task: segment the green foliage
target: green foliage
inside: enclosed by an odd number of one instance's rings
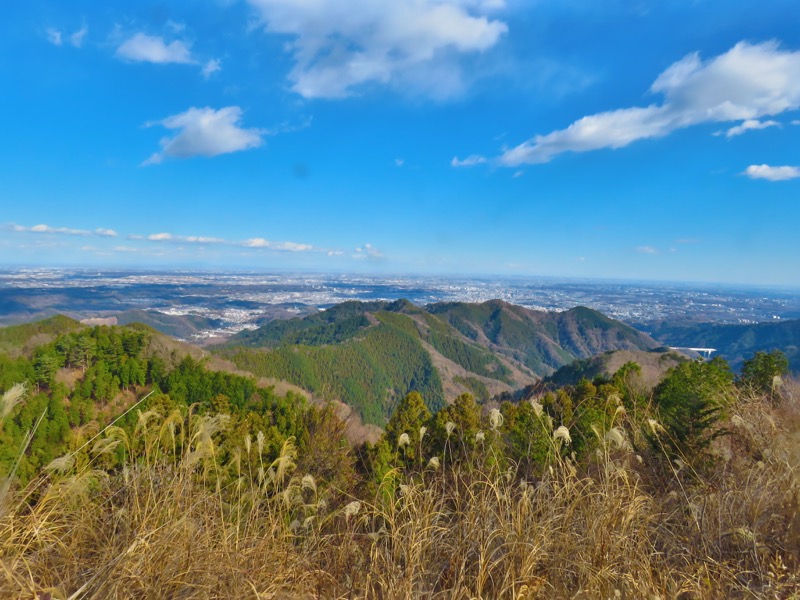
[[[549,458],[552,451],[551,439],[553,428],[552,418],[541,410],[538,410],[532,402],[522,402],[518,404],[506,403],[502,406],[504,417],[504,428],[507,436],[508,452],[511,458],[519,463],[521,469],[527,476],[540,475]]]
[[[452,335],[444,334],[431,329],[425,339],[444,356],[472,373],[506,382],[511,383],[511,371],[486,349],[466,343]]]
[[[403,458],[404,462],[413,463],[420,459],[422,441],[426,432],[422,428],[428,429],[431,414],[420,394],[416,392],[411,392],[402,399],[393,413],[385,428],[385,438],[391,446],[397,448],[399,456]]]
[[[488,401],[490,397],[490,393],[484,382],[477,378],[468,376],[466,377],[455,376],[452,380],[456,383],[464,386],[469,389],[470,393],[476,397],[479,401],[484,402]]]
[[[748,386],[757,392],[767,394],[773,399],[779,397],[779,385],[775,384],[789,372],[789,362],[784,353],[779,350],[775,350],[769,353],[757,351],[751,359],[744,361],[740,381],[742,385]]]
[[[94,327],[60,335],[52,342],[37,347],[30,359],[0,354],[0,393],[4,393],[17,383],[25,382],[32,391],[0,424],[0,477],[8,475],[12,465],[20,458],[16,476],[24,483],[52,460],[81,443],[83,432],[105,425],[127,406],[118,404],[120,392],[129,390],[140,396],[147,385],[159,390],[147,403],[164,417],[175,409],[187,414],[191,405],[196,415],[226,413],[231,415],[231,431],[222,438],[228,445],[221,452],[229,452],[251,432],[262,431],[264,455],[276,455],[287,438],[293,437],[299,447],[308,447],[311,427],[307,418],[310,410],[302,396],[277,397],[270,389],[258,389],[253,379],[220,372],[209,372],[202,363],[186,357],[171,369],[166,361],[148,352],[151,331],[142,328]],[[129,439],[136,440],[137,413],[131,412],[116,423]],[[120,447],[103,458],[103,464],[110,468],[125,456]],[[70,387],[58,382],[60,370],[67,368],[75,382]],[[23,442],[30,432],[34,434],[28,446]],[[34,432],[34,425],[43,414],[42,420]]]
[[[471,394],[462,394],[457,397],[453,403],[437,413],[433,423],[438,445],[448,457],[466,457],[472,452],[476,445],[476,435],[481,428],[481,409]],[[448,431],[448,423],[453,423],[450,427],[453,431]]]
[[[709,362],[697,361],[684,363],[670,370],[654,391],[654,397],[663,434],[652,434],[650,438],[652,444],[660,447],[664,445],[671,454],[694,463],[705,458],[704,452],[714,438],[722,433],[716,426],[723,416],[726,400],[732,389],[733,375],[724,359],[716,358]]]
[[[0,353],[12,355],[18,355],[26,350],[26,346],[36,338],[47,340],[61,334],[82,329],[84,326],[72,319],[63,315],[57,315],[52,317],[26,324],[4,327],[0,327]]]
[[[242,332],[231,339],[228,345],[255,347],[277,347],[287,345],[303,345],[316,346],[341,343],[354,337],[370,326],[370,320],[365,316],[365,312],[380,311],[387,307],[387,303],[380,302],[366,303],[353,301],[339,304],[329,309],[306,317],[286,320],[274,320],[255,330]]]
[[[406,332],[405,328],[399,328],[385,322],[367,329],[362,337],[334,346],[311,347],[307,346],[295,346],[281,347],[269,352],[237,348],[222,350],[221,354],[235,363],[238,367],[262,376],[285,380],[326,398],[339,399],[355,408],[366,423],[384,424],[400,398],[412,391],[422,394],[431,410],[436,410],[445,404],[442,383],[429,355],[424,349],[417,338]]]

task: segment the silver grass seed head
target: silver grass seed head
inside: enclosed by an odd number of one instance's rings
[[[346,519],[348,519],[357,515],[361,509],[361,501],[355,500],[347,504],[343,509],[343,513]]]
[[[560,425],[553,433],[553,440],[561,440],[569,445],[572,442],[569,430],[565,425]]]
[[[493,408],[490,412],[489,419],[490,425],[493,430],[495,430],[503,424],[504,418],[502,414],[499,409]]]
[[[530,402],[533,409],[537,417],[541,417],[543,413],[543,406],[535,399],[531,399]]]

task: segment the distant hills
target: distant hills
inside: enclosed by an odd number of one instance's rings
[[[168,315],[154,311],[129,310],[114,317],[120,325],[157,330],[167,335],[149,337],[152,351],[172,362],[178,356],[207,357],[209,369],[253,373],[263,385],[306,392],[313,398],[342,401],[369,425],[383,425],[401,397],[411,390],[419,391],[433,410],[467,391],[483,401],[498,397],[516,397],[542,385],[572,385],[583,377],[609,376],[627,361],[637,362],[642,368],[642,385],[657,381],[666,370],[685,358],[664,346],[713,347],[736,368],[756,351],[782,350],[790,360],[790,369],[800,373],[800,320],[748,325],[680,324],[664,322],[652,326],[653,337],[584,306],[561,312],[536,311],[497,300],[480,303],[437,303],[419,307],[404,299],[393,302],[345,302],[321,311],[306,306],[301,317],[287,318],[299,309],[283,307],[263,316],[261,328],[239,332],[223,344],[207,348],[211,353],[172,338],[189,338],[196,332],[217,326],[211,318]],[[66,316],[59,315],[39,321],[0,329],[0,354],[11,356],[30,355],[33,349],[63,334],[83,329],[87,326]]]
[[[783,320],[783,321],[748,324],[719,324],[703,323],[687,325],[673,322],[663,322],[650,326],[651,336],[673,347],[706,347],[713,348],[735,368],[740,367],[743,361],[758,351],[771,351],[777,349],[783,351],[789,360],[791,372],[800,373],[800,320]]]
[[[356,409],[366,422],[382,424],[400,396],[417,389],[434,409],[464,391],[483,398],[522,387],[572,361],[611,350],[651,350],[659,345],[655,340],[629,326],[583,306],[558,313],[531,310],[496,300],[482,303],[441,303],[418,307],[406,300],[391,302],[346,302],[307,317],[267,323],[258,329],[239,333],[215,351],[241,368],[263,376],[286,380],[318,395],[339,398]]]
[[[217,328],[223,324],[220,320],[194,315],[172,315],[150,310],[131,309],[116,315],[116,320],[119,325],[125,325],[137,322],[145,324],[169,336],[181,339],[189,339],[199,331]]]
[[[685,355],[672,350],[664,351],[655,350],[647,352],[641,351],[620,350],[606,352],[596,356],[585,359],[577,360],[560,368],[554,373],[543,380],[543,384],[558,387],[577,384],[583,378],[590,380],[600,377],[609,379],[626,363],[633,362],[639,365],[641,371],[636,378],[641,387],[651,388],[657,384],[669,369],[681,363],[691,359]]]
[[[5,354],[14,357],[27,353],[37,346],[50,342],[59,335],[79,330],[85,327],[80,322],[63,315],[57,315],[41,320],[8,327],[0,327],[0,354]]]

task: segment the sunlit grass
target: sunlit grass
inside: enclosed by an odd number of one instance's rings
[[[657,598],[796,597],[799,592],[800,502],[797,474],[800,420],[797,398],[789,392],[783,405],[749,393],[737,398],[725,426],[731,433],[713,441],[717,467],[700,473],[652,451],[635,451],[633,440],[642,426],[663,434],[657,423],[638,422],[619,410],[610,425],[595,428],[597,447],[589,459],[579,462],[572,458],[570,430],[551,427],[549,460],[540,477],[527,476],[512,462],[491,454],[499,451],[491,442],[502,422],[500,413],[489,413],[489,427],[471,456],[461,461],[426,455],[416,471],[391,470],[377,487],[343,491],[298,469],[297,451],[290,438],[275,460],[265,460],[262,434],[247,436],[236,454],[222,461],[215,439],[227,420],[221,415],[140,413],[135,436],[130,440],[108,427],[92,444],[56,460],[27,487],[6,492],[7,512],[0,519],[0,596],[11,598],[256,598],[368,597],[385,598]],[[104,457],[120,444],[126,447],[125,465],[110,472],[102,468]],[[447,423],[446,433],[453,436],[456,428]]]

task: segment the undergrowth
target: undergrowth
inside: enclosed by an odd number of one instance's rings
[[[797,467],[800,456],[800,408],[795,388],[786,383],[782,401],[744,389],[731,399],[701,462],[679,457],[651,411],[619,406],[591,426],[593,439],[582,439],[584,455],[576,455],[570,429],[556,423],[532,400],[537,468],[511,454],[503,441],[508,435],[501,410],[483,415],[478,433],[460,431],[454,421],[443,426],[444,447],[426,446],[427,429],[400,435],[379,477],[316,477],[290,437],[276,459],[268,460],[262,434],[247,435],[239,447],[221,453],[218,441],[229,422],[225,415],[197,414],[190,409],[169,414],[140,410],[133,436],[112,425],[52,463],[25,487],[6,486],[0,498],[0,596],[7,598],[518,598],[800,598],[800,524]],[[123,448],[124,462],[104,462]],[[408,458],[407,443],[416,445],[412,461]]]

